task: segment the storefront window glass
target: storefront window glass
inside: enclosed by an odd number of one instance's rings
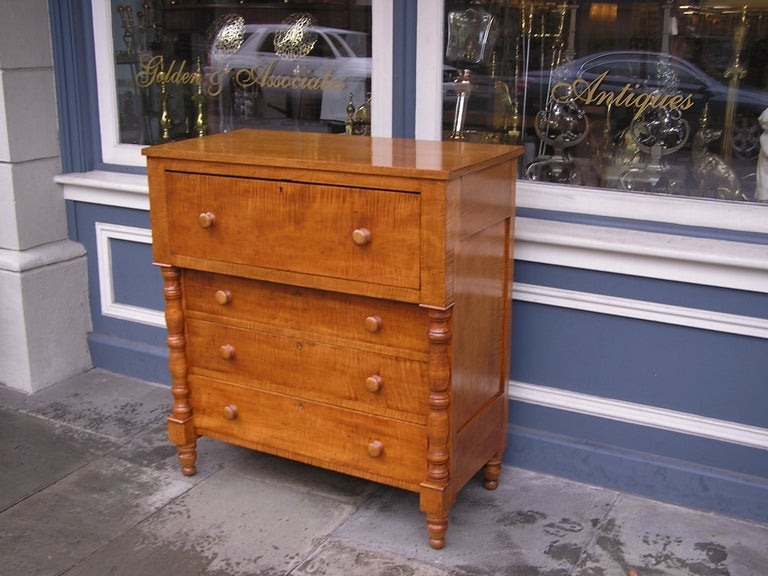
[[[148,145],[247,127],[269,129],[332,132],[365,132],[369,127],[366,103],[371,93],[371,1],[341,0],[263,2],[251,1],[228,2],[197,0],[110,0],[119,144]]]
[[[768,201],[768,141],[761,146],[762,126],[768,126],[768,10],[722,3],[646,2],[478,2],[446,0],[443,106],[443,138],[521,144],[526,148],[520,177],[531,181],[748,202]]]

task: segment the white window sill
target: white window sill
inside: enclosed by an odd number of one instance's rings
[[[524,261],[695,284],[768,293],[768,246],[710,238],[701,238],[529,218],[516,217],[515,259]]]
[[[144,210],[149,210],[148,184],[146,175],[121,173],[106,171],[93,171],[84,173],[71,173],[58,175],[54,179],[56,183],[62,186],[65,199],[74,201]]]
[[[768,204],[731,202],[688,197],[622,192],[613,190],[537,183],[522,180],[517,183],[517,206],[521,207],[561,212],[628,219],[753,233],[768,234]]]

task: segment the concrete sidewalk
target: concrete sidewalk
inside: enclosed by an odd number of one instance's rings
[[[424,516],[418,509],[418,495],[201,438],[196,477],[182,476],[172,447],[166,440],[165,419],[170,403],[169,389],[95,369],[30,396],[0,386],[0,572],[4,576],[62,575],[73,576],[249,575],[336,576],[463,576],[467,575],[556,576],[696,575],[709,576],[763,576],[768,574],[768,526],[671,505],[505,466],[497,491],[485,491],[479,478],[463,489],[452,509],[446,547],[438,552],[428,547]]]

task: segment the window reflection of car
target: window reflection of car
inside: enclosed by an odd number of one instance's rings
[[[691,95],[690,101],[684,100],[680,102],[680,109],[689,124],[692,134],[698,128],[705,104],[709,103],[709,127],[723,127],[729,96],[729,85],[725,79],[721,81],[710,76],[686,60],[669,54],[644,51],[616,51],[594,54],[563,65],[553,71],[543,70],[530,73],[525,79],[524,86],[527,90],[528,102],[544,106],[554,84],[559,82],[572,83],[579,78],[579,86],[582,90],[591,83],[600,83],[595,92],[611,92],[617,96],[624,90],[624,96],[657,91],[678,92],[686,98]],[[735,112],[733,129],[733,154],[739,158],[754,158],[759,150],[759,138],[761,131],[756,119],[768,106],[768,92],[741,86],[735,93]],[[612,124],[622,124],[626,126],[638,109],[632,105],[616,106],[615,99],[610,113]],[[630,98],[630,104],[637,103]]]
[[[218,96],[220,113],[241,118],[295,118],[327,122],[344,122],[347,118],[347,107],[350,92],[356,106],[363,104],[370,88],[371,60],[368,54],[368,39],[366,33],[315,26],[310,30],[316,35],[310,51],[306,55],[296,58],[288,58],[275,53],[275,35],[281,28],[280,24],[259,24],[244,26],[244,38],[239,48],[230,54],[211,49],[206,73],[210,92]]]

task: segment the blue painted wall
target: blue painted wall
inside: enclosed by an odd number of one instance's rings
[[[136,322],[106,316],[102,313],[95,223],[111,223],[149,230],[149,215],[146,211],[106,206],[82,202],[69,202],[70,230],[73,238],[84,245],[88,254],[88,280],[93,331],[89,337],[89,344],[94,365],[138,378],[161,383],[170,383],[167,365],[166,329]],[[111,239],[112,267],[111,271],[115,302],[142,307],[162,312],[164,308],[163,295],[163,285],[159,270],[152,263],[151,245],[145,243]]]
[[[758,426],[767,426],[768,388],[765,384],[768,365],[766,342],[762,339],[679,326],[527,303],[516,303],[515,308],[512,378],[523,382],[541,384],[582,393],[697,414],[703,416]]]
[[[761,338],[526,302],[514,302],[511,380],[596,396],[768,429],[768,342]],[[762,449],[521,402],[510,403],[510,447],[504,460],[511,464],[670,501],[725,512],[764,522],[768,521],[768,454]],[[515,266],[516,282],[768,320],[768,294],[518,261]]]
[[[509,443],[504,461],[508,464],[572,479],[577,481],[641,495],[672,503],[699,508],[761,522],[768,522],[768,482],[764,476],[737,472],[726,467],[699,465],[688,459],[687,453],[712,451],[729,454],[735,463],[765,459],[765,452],[678,434],[555,410],[549,410],[530,405],[512,402],[510,409]],[[639,447],[635,449],[617,444],[614,438],[635,439]],[[663,453],[669,444],[677,444],[680,457],[669,457]],[[554,425],[562,433],[548,432]],[[725,459],[720,458],[720,463],[726,465]]]

